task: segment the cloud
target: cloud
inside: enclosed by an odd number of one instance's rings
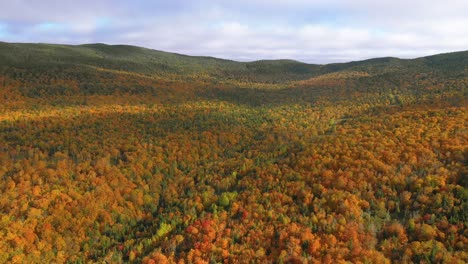
[[[75,44],[93,42],[103,42],[111,44],[129,44],[193,55],[206,55],[238,60],[275,59],[286,58],[315,63],[323,63],[363,59],[373,57],[394,56],[407,58],[458,50],[465,50],[468,46],[468,2],[463,0],[429,1],[416,0],[412,1],[330,0],[241,0],[235,1],[219,0],[184,1],[180,0],[164,1],[137,0],[133,1],[113,0],[84,0],[78,1],[60,0],[19,0],[5,2],[0,10],[0,38],[5,41],[20,42],[57,42]]]

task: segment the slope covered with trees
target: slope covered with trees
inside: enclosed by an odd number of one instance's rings
[[[386,58],[340,64],[311,65],[293,61],[264,61],[245,63],[202,57],[192,57],[149,50],[137,47],[96,44],[78,46],[0,43],[0,235],[0,263],[86,263],[90,262],[197,263],[389,263],[466,263],[468,259],[467,122],[468,52],[444,54],[409,60]]]

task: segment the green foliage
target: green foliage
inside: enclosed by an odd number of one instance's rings
[[[237,192],[226,192],[222,193],[218,201],[219,205],[223,207],[227,207],[228,206],[234,201],[238,194]]]
[[[156,235],[159,239],[160,238],[164,236],[173,230],[173,226],[171,224],[163,223],[162,223],[156,233]]]

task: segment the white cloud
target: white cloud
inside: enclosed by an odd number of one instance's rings
[[[241,60],[288,58],[315,63],[322,63],[362,59],[381,56],[414,57],[449,51],[468,49],[468,1],[454,0],[439,1],[405,0],[382,1],[362,0],[291,0],[287,1],[271,0],[239,0],[235,3],[227,0],[212,1],[208,0],[192,1],[151,1],[95,0],[71,1],[46,0],[40,1],[20,0],[5,2],[0,10],[1,38],[6,41],[83,43],[88,42],[104,42],[112,44],[130,44],[194,55],[206,55]]]

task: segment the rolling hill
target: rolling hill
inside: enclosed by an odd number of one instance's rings
[[[0,263],[468,263],[468,183],[467,178],[468,136],[467,125],[468,51],[441,54],[414,59],[380,58],[354,62],[314,65],[288,60],[238,62],[208,57],[194,57],[122,45],[89,44],[74,46],[69,45],[0,43],[0,237]]]
[[[109,95],[117,92],[134,94],[157,93],[159,88],[163,90],[165,94],[173,92],[174,82],[184,86],[193,86],[196,82],[204,89],[196,89],[198,94],[207,94],[206,89],[214,90],[215,94],[219,87],[260,87],[266,84],[269,88],[276,87],[287,88],[310,79],[336,75],[342,76],[357,74],[352,82],[366,82],[363,86],[389,93],[390,85],[419,87],[415,83],[419,78],[462,79],[467,75],[468,51],[443,54],[408,60],[393,58],[380,58],[354,62],[323,65],[313,65],[289,60],[238,62],[207,57],[194,57],[131,46],[120,45],[90,44],[74,46],[69,45],[0,43],[0,73],[4,79],[4,87],[12,82],[17,97],[42,97],[79,94],[84,95]],[[375,87],[380,80],[385,80],[381,87]],[[235,89],[234,93],[238,92],[245,93],[249,91]],[[328,92],[323,89],[317,93]],[[290,91],[293,95],[299,91]],[[314,93],[308,93],[309,98]],[[294,99],[301,100],[301,96]],[[177,98],[176,93],[172,97]]]
[[[14,67],[20,69],[31,69],[45,67],[71,67],[76,69],[81,67],[83,71],[90,67],[160,76],[170,74],[185,75],[200,74],[206,74],[213,78],[229,78],[247,76],[254,82],[259,75],[272,80],[278,80],[277,75],[282,75],[283,81],[305,79],[322,74],[340,71],[367,71],[377,73],[392,71],[402,72],[412,69],[419,72],[436,71],[453,71],[457,73],[466,73],[466,65],[468,61],[468,51],[436,55],[409,60],[394,58],[381,58],[345,63],[339,63],[324,65],[313,65],[290,60],[280,60],[245,62],[238,62],[208,57],[195,57],[124,45],[87,44],[78,46],[45,44],[24,44],[0,43],[0,67]]]

